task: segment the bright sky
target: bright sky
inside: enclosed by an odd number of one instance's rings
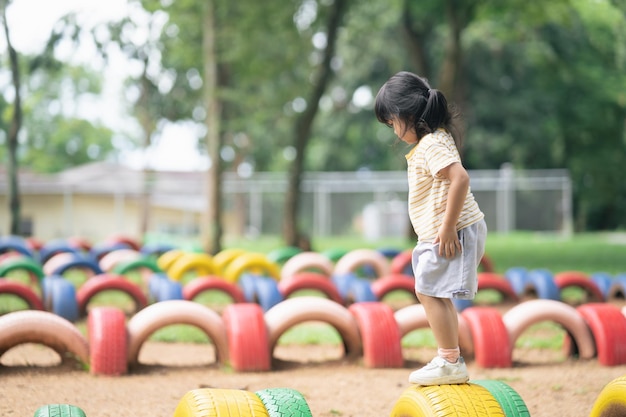
[[[7,12],[11,38],[13,44],[18,53],[34,54],[41,51],[56,21],[68,12],[78,12],[80,24],[91,26],[103,21],[119,18],[128,12],[126,0],[13,0]],[[206,158],[198,154],[195,143],[195,138],[190,131],[190,125],[169,125],[165,128],[162,137],[156,139],[158,144],[145,155],[141,152],[129,151],[124,153],[124,163],[140,169],[146,159],[151,168],[164,170],[191,170],[204,169],[207,165]],[[80,113],[86,117],[96,119],[114,129],[129,123],[122,114],[120,97],[121,91],[121,83],[125,75],[126,66],[120,55],[112,67],[107,70],[102,101],[79,107],[90,109],[89,113]],[[87,47],[73,55],[84,57],[81,61],[90,62],[93,51]],[[4,51],[6,47],[5,36],[0,34],[0,49]]]

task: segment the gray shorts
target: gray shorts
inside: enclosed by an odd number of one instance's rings
[[[462,252],[457,254],[452,258],[447,258],[439,255],[439,245],[425,242],[419,242],[412,252],[412,264],[415,277],[415,291],[429,296],[442,298],[473,299],[478,289],[477,272],[481,259],[484,255],[487,232],[486,222],[482,220],[457,232],[462,248]]]

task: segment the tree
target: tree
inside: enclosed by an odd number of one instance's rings
[[[16,235],[20,235],[21,213],[21,208],[19,192],[18,167],[17,149],[18,147],[18,136],[21,128],[22,120],[21,85],[18,54],[12,45],[9,26],[6,15],[6,12],[8,4],[7,0],[2,0],[2,21],[8,49],[14,94],[13,108],[11,121],[7,137],[8,149],[9,203],[11,216],[10,225],[10,233]]]
[[[325,32],[326,36],[326,42],[321,63],[317,69],[311,89],[309,98],[306,103],[306,108],[294,122],[294,141],[295,157],[290,170],[289,183],[286,195],[285,206],[284,239],[287,245],[297,246],[302,236],[298,226],[298,216],[300,200],[300,186],[306,152],[306,148],[310,138],[312,126],[319,107],[319,102],[327,87],[332,75],[331,62],[334,56],[339,30],[348,5],[348,0],[335,0],[332,4],[328,18]]]

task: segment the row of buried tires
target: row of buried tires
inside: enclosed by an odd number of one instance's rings
[[[390,417],[449,417],[453,416],[512,417],[530,417],[528,408],[518,393],[507,384],[498,380],[475,380],[466,384],[423,387],[413,386],[406,389],[397,400],[390,413]],[[281,388],[265,388],[255,392],[243,390],[208,388],[197,389],[187,392],[180,400],[174,412],[174,417],[202,417],[206,416],[225,417],[312,417],[312,413],[305,397],[297,389]],[[602,390],[594,403],[589,416],[594,417],[626,416],[626,375],[610,381]],[[39,408],[33,417],[87,417],[82,409],[76,406],[67,404],[51,404]]]
[[[364,365],[371,368],[399,368],[404,366],[402,340],[410,331],[429,327],[422,304],[413,304],[395,311],[384,302],[358,302],[346,307],[326,298],[314,296],[298,296],[283,301],[264,312],[257,303],[228,304],[221,314],[199,303],[186,300],[170,300],[152,304],[127,319],[123,310],[113,307],[97,307],[90,309],[87,319],[87,337],[83,335],[74,324],[50,312],[30,310],[16,311],[0,316],[0,356],[13,347],[25,343],[39,343],[51,347],[63,358],[73,357],[86,364],[93,374],[120,375],[139,363],[140,349],[152,334],[164,327],[176,324],[192,325],[206,334],[214,346],[216,362],[238,371],[271,371],[274,352],[280,338],[287,330],[305,322],[323,322],[333,327],[342,339],[345,357],[349,359],[361,358]],[[574,307],[560,301],[536,299],[522,302],[503,313],[491,306],[471,306],[458,313],[460,346],[463,356],[484,368],[504,368],[513,366],[512,358],[516,342],[525,330],[537,323],[549,321],[560,325],[566,332],[562,348],[564,354],[584,359],[596,358],[601,365],[614,366],[626,363],[626,311],[610,303],[589,303]]]

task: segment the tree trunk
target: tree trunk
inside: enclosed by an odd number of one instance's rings
[[[207,172],[207,205],[201,231],[203,244],[207,253],[215,254],[221,250],[222,229],[221,224],[221,187],[222,165],[220,155],[220,150],[222,146],[220,131],[220,103],[217,96],[218,76],[218,70],[216,48],[216,38],[215,3],[211,0],[205,3],[203,25],[204,97],[207,112],[206,121],[207,132],[206,141],[210,162],[210,166]]]
[[[151,208],[150,202],[151,198],[153,181],[153,173],[150,167],[147,158],[148,150],[150,146],[155,124],[150,113],[150,102],[151,86],[147,75],[148,59],[146,55],[143,60],[144,69],[141,79],[141,94],[137,102],[138,107],[137,111],[140,124],[143,132],[144,138],[143,144],[144,154],[142,177],[143,184],[141,197],[140,224],[140,237],[145,238],[150,226]]]
[[[304,166],[305,155],[313,123],[319,107],[319,101],[326,89],[332,75],[331,62],[335,52],[338,31],[349,0],[335,0],[328,18],[326,33],[327,37],[327,43],[322,63],[318,71],[305,111],[295,120],[294,129],[294,143],[296,151],[296,155],[291,167],[285,203],[284,230],[284,239],[287,246],[298,246],[302,234],[299,228],[298,219],[300,204],[300,187]]]
[[[9,178],[8,185],[10,218],[10,234],[17,235],[21,235],[21,210],[18,175],[18,162],[17,158],[18,138],[22,123],[22,115],[19,68],[18,55],[11,43],[7,19],[6,18],[6,9],[7,5],[6,1],[2,1],[2,15],[7,45],[7,49],[9,53],[12,80],[15,92],[15,96],[13,108],[13,113],[7,139],[8,143],[8,165],[7,169]]]

